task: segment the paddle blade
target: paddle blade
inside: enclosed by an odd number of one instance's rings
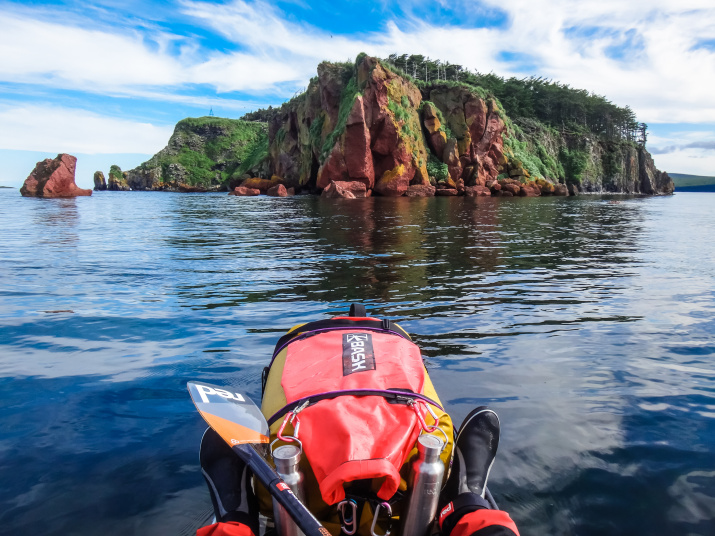
[[[187,386],[193,402],[204,420],[230,445],[265,443],[269,443],[269,429],[265,418],[258,407],[249,398],[244,396],[239,392],[229,391],[213,385],[201,382],[188,382]]]

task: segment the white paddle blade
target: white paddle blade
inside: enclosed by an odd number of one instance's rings
[[[193,402],[204,419],[228,444],[233,445],[248,443],[269,443],[269,428],[265,418],[258,407],[248,398],[237,392],[202,382],[188,382],[187,386]]]

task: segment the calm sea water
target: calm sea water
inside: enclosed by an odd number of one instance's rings
[[[400,321],[422,347],[437,390],[458,424],[475,405],[490,404],[502,417],[502,444],[489,484],[497,500],[515,518],[523,535],[713,535],[715,526],[715,195],[687,193],[661,198],[621,198],[619,203],[596,197],[527,199],[374,199],[326,202],[317,198],[239,198],[222,195],[102,192],[87,198],[61,200],[23,199],[15,189],[0,192],[0,533],[66,535],[175,534],[193,526],[211,510],[198,465],[198,444],[204,427],[186,392],[187,379],[239,384],[256,400],[260,399],[260,373],[280,335],[294,324],[344,312],[351,301],[363,301],[371,313]]]

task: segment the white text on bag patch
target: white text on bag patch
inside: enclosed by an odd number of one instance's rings
[[[375,361],[372,343],[372,336],[369,334],[362,334],[348,333],[343,335],[343,375],[346,376],[353,373],[371,370],[375,370]]]
[[[196,385],[196,388],[203,403],[211,403],[207,396],[208,395],[217,395],[225,399],[233,400],[237,402],[245,402],[244,397],[239,393],[231,393],[222,389],[216,389],[203,385]]]

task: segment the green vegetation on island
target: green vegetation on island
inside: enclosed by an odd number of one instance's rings
[[[192,187],[207,189],[219,187],[229,181],[232,177],[241,175],[264,160],[268,153],[268,142],[267,125],[263,123],[209,116],[184,119],[177,124],[167,147],[137,168],[129,172],[127,179],[132,189],[174,189]]]
[[[580,185],[585,174],[602,174],[606,180],[624,172],[620,155],[627,148],[645,147],[647,139],[647,124],[638,122],[634,113],[628,106],[619,108],[602,96],[539,77],[505,78],[492,73],[471,72],[456,64],[445,63],[420,55],[392,54],[384,61],[403,76],[407,77],[425,93],[435,87],[468,87],[483,98],[496,98],[507,127],[505,146],[511,151],[515,164],[522,165],[533,177],[550,178]],[[558,151],[549,153],[546,147],[563,138],[582,139],[594,136],[607,147],[598,162],[593,159],[587,143],[563,144]]]
[[[397,68],[402,75],[408,77],[421,88],[439,85],[465,85],[474,87],[484,97],[491,95],[497,98],[509,117],[523,119],[535,119],[553,127],[578,133],[587,132],[598,135],[610,141],[630,141],[645,145],[647,138],[647,124],[637,122],[635,114],[629,107],[618,107],[604,97],[584,90],[572,88],[568,85],[538,77],[516,78],[505,78],[492,73],[484,74],[477,71],[471,72],[458,65],[431,59],[422,55],[392,54],[385,61]]]

